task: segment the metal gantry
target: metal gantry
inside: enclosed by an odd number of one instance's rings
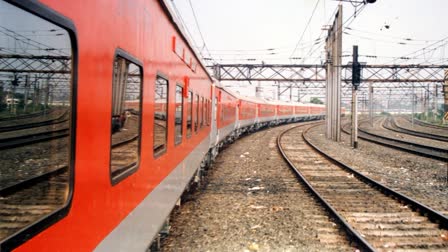
[[[305,83],[326,82],[326,65],[288,64],[218,64],[209,67],[213,68],[214,77],[221,81],[268,81]],[[362,82],[385,83],[443,83],[445,79],[444,73],[445,69],[448,69],[448,65],[409,65],[404,64],[400,65],[362,65]],[[343,82],[351,83],[351,76],[352,74],[351,65],[340,65]]]

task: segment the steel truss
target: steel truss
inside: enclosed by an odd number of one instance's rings
[[[261,81],[306,82],[326,82],[326,76],[325,65],[287,64],[223,64],[211,66],[215,77],[220,81]],[[444,70],[448,69],[448,65],[364,65],[362,68],[362,82],[385,83],[442,83],[445,79]],[[342,81],[351,83],[351,78],[352,72],[351,65],[341,65]]]

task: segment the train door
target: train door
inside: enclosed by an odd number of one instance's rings
[[[215,85],[213,85],[212,88],[211,95],[212,99],[211,103],[211,111],[212,113],[211,118],[212,118],[210,138],[210,147],[212,147],[216,145],[218,141],[218,137],[217,120],[218,107],[217,90]]]

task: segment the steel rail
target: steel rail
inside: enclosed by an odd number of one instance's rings
[[[448,130],[448,126],[445,126],[433,124],[419,120],[414,118],[414,122],[415,122],[419,125],[426,127],[434,128],[437,129]],[[409,121],[411,121],[411,119],[409,118],[406,119]]]
[[[61,123],[66,122],[70,119],[61,119],[64,117],[68,114],[68,111],[67,111],[55,118],[41,121],[15,125],[4,126],[0,126],[0,133],[25,129],[33,128],[38,127],[50,125],[60,124]]]
[[[44,114],[44,111],[39,111],[41,112],[32,113],[30,114],[20,115],[13,117],[8,117],[0,118],[0,121],[8,121],[20,119],[26,119],[40,116]],[[51,110],[47,110],[46,113],[49,113],[53,111],[53,109],[49,109]]]
[[[399,126],[395,121],[393,117],[389,117],[386,122],[383,122],[382,126],[387,129],[398,133],[402,133],[415,136],[429,139],[434,140],[448,142],[448,137],[440,135],[428,133],[412,130]],[[390,125],[391,126],[387,125],[387,121],[388,121]]]
[[[392,196],[398,200],[404,202],[412,207],[412,209],[419,211],[423,215],[427,216],[430,220],[439,225],[441,228],[448,229],[448,217],[437,211],[401,193],[394,190],[389,187],[378,182],[359,172],[353,168],[349,166],[344,163],[339,161],[327,154],[315,145],[308,140],[305,136],[308,130],[312,128],[311,126],[310,128],[301,134],[306,143],[310,145],[311,147],[333,163],[352,173],[357,177],[366,183],[370,184],[375,188],[383,193],[388,196]]]
[[[69,136],[69,128],[66,128],[62,129],[39,133],[20,136],[0,139],[0,150],[15,148],[15,147],[19,147],[31,144],[43,142]]]
[[[374,143],[404,151],[421,156],[443,161],[448,162],[448,150],[441,148],[413,143],[383,136],[377,135],[373,133],[368,132],[359,128],[359,133],[358,137],[364,140]],[[343,132],[350,135],[350,132],[343,127],[342,128]]]
[[[281,139],[283,135],[291,130],[308,125],[308,124],[305,125],[300,125],[286,130],[281,133],[277,138],[277,147],[282,156],[289,166],[293,171],[298,179],[301,180],[312,193],[330,213],[336,221],[340,223],[344,229],[348,236],[350,236],[363,250],[368,251],[375,251],[375,249],[363,238],[361,234],[354,229],[325,199],[318,193],[303,175],[292,162],[287,156],[283,149],[281,145]],[[318,126],[322,123],[317,123]]]
[[[24,188],[26,188],[41,181],[46,180],[50,177],[61,174],[61,173],[65,172],[68,168],[68,166],[64,166],[39,174],[32,176],[27,179],[15,182],[2,188],[0,188],[0,196],[4,197],[20,190]]]
[[[139,137],[139,135],[134,135],[136,136],[133,136],[129,138],[124,140],[117,143],[112,144],[112,148],[114,148],[122,146],[133,141],[137,140]]]

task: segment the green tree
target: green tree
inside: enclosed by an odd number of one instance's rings
[[[311,103],[318,104],[323,104],[323,100],[322,102],[319,98],[315,97],[312,97],[310,101]]]

